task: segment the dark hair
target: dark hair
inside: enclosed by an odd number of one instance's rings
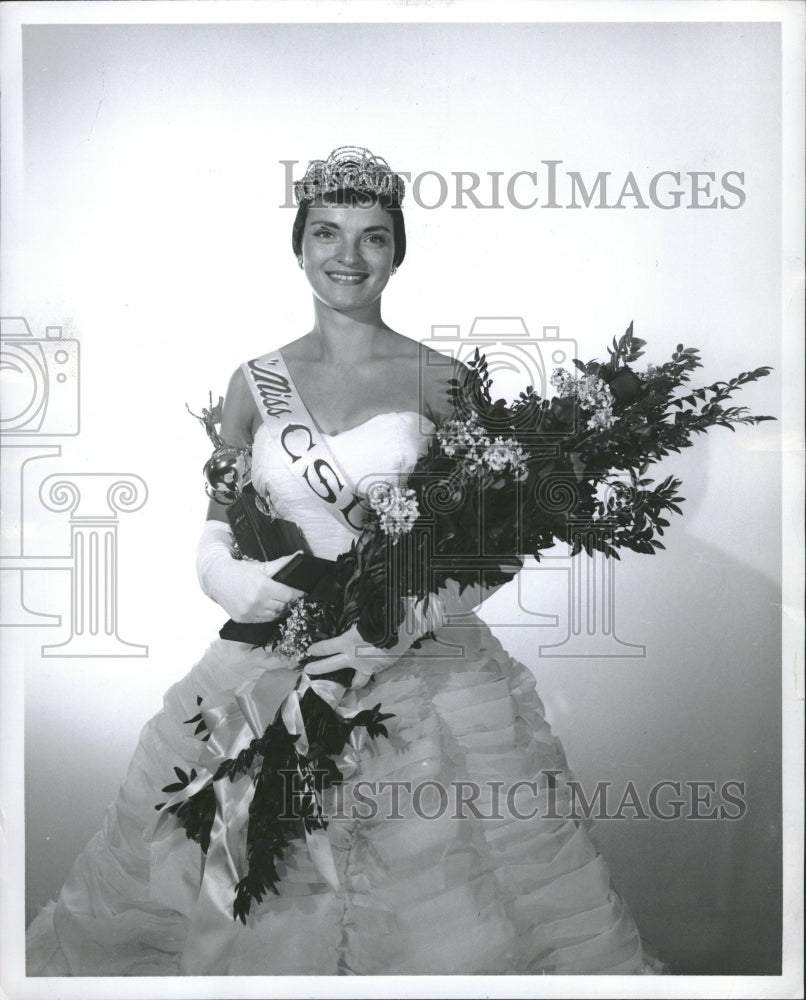
[[[323,194],[317,199],[317,203],[326,206],[356,206],[365,208],[378,204],[388,212],[391,217],[394,247],[393,260],[393,267],[397,268],[403,261],[406,251],[406,236],[404,218],[399,200],[395,197],[385,194],[376,195],[351,188],[345,188]],[[309,208],[314,202],[310,200],[304,200],[300,202],[292,228],[292,249],[295,256],[299,256],[302,251],[302,238]]]

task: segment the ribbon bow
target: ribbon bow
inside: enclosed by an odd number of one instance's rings
[[[200,974],[217,970],[238,927],[231,914],[236,887],[247,866],[246,852],[249,811],[256,790],[250,774],[244,774],[231,781],[226,777],[213,779],[223,764],[237,757],[279,717],[289,735],[296,736],[295,748],[302,757],[311,749],[302,709],[302,698],[310,690],[336,712],[347,688],[334,680],[300,674],[285,669],[265,670],[257,680],[247,682],[225,701],[218,703],[201,702],[201,716],[209,734],[198,761],[199,774],[195,773],[159,807],[159,814],[149,832],[153,846],[174,832],[167,821],[172,806],[183,803],[212,783],[215,796],[215,812],[200,888],[191,916],[191,926],[182,959],[184,971]],[[336,892],[341,886],[326,829],[312,829],[306,823],[307,848],[319,875]],[[351,738],[339,760],[350,774],[357,768],[359,743]]]

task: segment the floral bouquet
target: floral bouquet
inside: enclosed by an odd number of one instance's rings
[[[560,542],[569,544],[572,555],[598,550],[617,559],[620,547],[649,555],[664,547],[660,539],[669,523],[664,514],[681,512],[680,481],[670,476],[658,484],[645,476],[650,464],[692,445],[694,437],[714,426],[754,424],[775,418],[751,415],[746,407],[724,406],[736,390],[769,374],[766,366],[705,387],[682,392],[701,363],[698,350],[678,345],[669,362],[640,371],[633,367],[647,343],[634,336],[632,323],[623,336],[614,340],[606,363],[575,361],[577,375],[557,368],[550,379],[557,396],[543,400],[530,386],[511,404],[492,399],[486,359],[477,352],[462,381],[452,381],[453,416],[442,425],[403,487],[381,483],[367,494],[371,513],[360,537],[339,561],[345,583],[337,623],[339,632],[356,623],[362,636],[375,646],[392,647],[413,598],[427,608],[430,595],[454,579],[461,591],[474,583],[493,588],[509,580],[527,553],[539,560],[541,552]]]
[[[536,557],[559,542],[569,545],[572,555],[597,551],[616,558],[621,547],[652,555],[659,549],[669,513],[681,513],[680,481],[670,476],[658,483],[645,476],[649,467],[670,453],[691,446],[695,436],[714,426],[733,427],[775,419],[750,414],[746,407],[724,405],[738,389],[769,374],[767,366],[703,387],[688,389],[692,373],[701,366],[698,349],[678,345],[669,362],[640,371],[634,367],[646,343],[634,336],[632,325],[608,347],[608,361],[575,362],[576,374],[558,368],[550,378],[557,395],[545,400],[527,386],[513,403],[493,399],[486,360],[478,351],[462,378],[451,381],[452,415],[440,427],[404,484],[379,482],[367,492],[367,521],[350,550],[339,557],[325,593],[295,600],[283,617],[267,625],[261,639],[294,667],[304,668],[310,643],[341,634],[354,625],[369,645],[390,649],[400,641],[399,631],[414,607],[426,614],[432,596],[451,581],[460,594],[471,585],[492,589],[510,580],[527,554]],[[245,921],[252,900],[259,902],[267,890],[278,891],[277,862],[301,820],[307,833],[326,826],[319,803],[323,789],[344,779],[337,759],[355,727],[364,727],[371,738],[387,734],[380,704],[351,718],[308,688],[300,700],[305,735],[302,741],[284,725],[283,705],[266,731],[203,783],[177,769],[178,782],[163,789],[174,794],[166,807],[206,851],[216,810],[214,782],[250,776],[256,790],[250,809],[246,853],[249,870],[236,887],[234,915]],[[304,794],[294,816],[289,816],[279,777],[282,769],[298,772]],[[324,676],[348,688],[352,669]],[[206,727],[201,713],[190,720],[201,734]]]

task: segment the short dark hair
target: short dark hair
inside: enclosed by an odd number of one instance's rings
[[[391,218],[394,247],[393,260],[393,267],[398,268],[405,257],[406,249],[406,236],[404,219],[401,205],[397,198],[383,193],[376,195],[350,188],[346,188],[324,193],[317,199],[317,203],[327,206],[333,205],[367,207],[377,203],[388,212]],[[300,201],[292,229],[292,249],[295,256],[300,256],[302,251],[302,238],[309,208],[315,203],[310,200]]]

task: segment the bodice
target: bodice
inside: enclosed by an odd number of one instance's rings
[[[393,411],[379,414],[350,429],[335,435],[322,435],[338,465],[350,480],[359,496],[364,496],[372,483],[382,480],[401,483],[427,448],[436,428],[429,419],[414,411]],[[302,483],[272,440],[263,423],[255,436],[252,453],[252,481],[257,491],[264,497],[269,497],[273,508],[280,517],[293,521],[300,528],[314,555],[332,559],[348,549],[354,537]]]

